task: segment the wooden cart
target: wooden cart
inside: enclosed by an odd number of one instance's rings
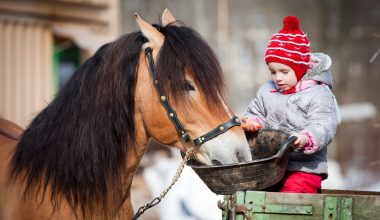
[[[322,194],[308,194],[286,193],[255,191],[238,191],[231,195],[224,196],[224,200],[217,203],[222,212],[222,219],[227,220],[311,220],[380,220],[380,192],[353,191],[337,190],[322,190]]]

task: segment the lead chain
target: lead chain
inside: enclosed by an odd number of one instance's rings
[[[165,197],[168,192],[173,186],[176,183],[180,176],[183,171],[184,167],[189,160],[190,160],[193,155],[194,157],[194,150],[195,150],[194,146],[191,146],[189,150],[186,151],[186,154],[180,164],[177,170],[175,175],[171,181],[170,185],[164,190],[161,192],[159,196],[155,198],[149,203],[139,208],[134,217],[133,216],[133,220],[135,220],[139,218],[145,211],[160,203],[163,198]]]

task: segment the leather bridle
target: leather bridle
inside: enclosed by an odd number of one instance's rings
[[[161,192],[160,196],[156,197],[149,203],[145,205],[140,207],[133,217],[133,220],[138,219],[147,209],[151,208],[161,202],[161,201],[176,182],[181,174],[186,163],[192,156],[196,156],[192,153],[195,147],[199,147],[204,143],[212,139],[225,132],[231,128],[235,126],[239,126],[241,124],[239,118],[235,116],[228,121],[224,123],[219,125],[211,131],[193,140],[192,140],[190,136],[179,120],[175,111],[170,104],[168,98],[163,94],[162,89],[159,84],[157,76],[157,70],[153,58],[152,53],[152,49],[149,47],[145,49],[146,56],[148,57],[148,62],[149,70],[151,74],[159,99],[162,105],[165,109],[169,118],[175,127],[178,133],[182,138],[185,142],[186,145],[191,144],[190,149],[187,149],[186,153],[181,152],[183,159],[177,171],[175,176],[172,180],[170,184],[165,190]]]
[[[165,109],[169,118],[175,127],[178,133],[186,143],[192,142],[197,148],[204,143],[224,133],[228,130],[235,126],[239,126],[242,124],[237,116],[233,117],[228,121],[219,125],[215,128],[209,132],[199,137],[192,140],[190,136],[186,131],[186,130],[179,120],[175,111],[170,104],[168,98],[163,94],[162,89],[157,78],[157,70],[153,58],[152,53],[152,49],[149,47],[145,49],[146,56],[148,57],[148,62],[149,68],[160,102]]]

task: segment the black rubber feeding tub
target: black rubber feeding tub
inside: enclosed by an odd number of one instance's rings
[[[187,165],[191,167],[209,188],[213,192],[217,194],[226,195],[232,194],[236,191],[245,190],[263,190],[275,184],[281,180],[285,173],[292,144],[296,141],[296,137],[292,136],[290,137],[285,133],[281,131],[272,129],[261,129],[260,131],[253,133],[245,133],[250,146],[253,159],[251,162],[240,163],[238,164],[216,165],[207,166],[203,165],[197,165],[195,161],[190,160]]]

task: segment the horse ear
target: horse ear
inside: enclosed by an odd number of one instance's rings
[[[167,26],[167,25],[175,22],[176,20],[175,18],[170,11],[166,8],[163,13],[162,16],[162,24],[163,26]]]
[[[143,49],[149,47],[151,47],[153,51],[153,57],[156,58],[158,53],[160,50],[163,44],[164,40],[164,35],[151,25],[145,21],[136,13],[134,15],[136,16],[136,20],[139,26],[141,31],[145,37],[150,41],[143,45]]]

